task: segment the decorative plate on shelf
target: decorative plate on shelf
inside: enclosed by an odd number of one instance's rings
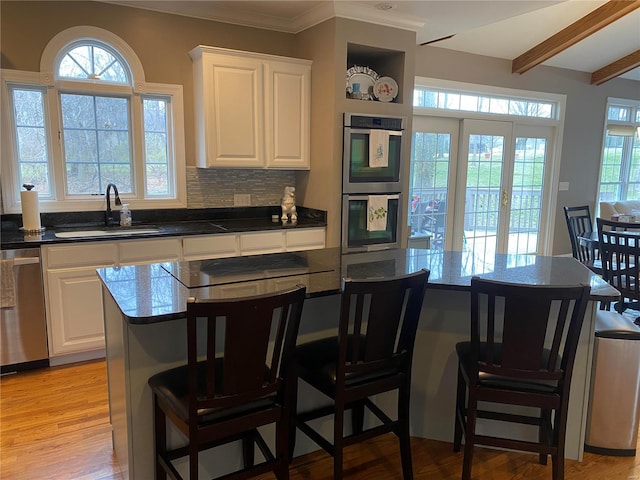
[[[398,93],[398,86],[396,82],[390,77],[380,77],[375,83],[373,87],[373,93],[374,97],[383,102],[388,102],[393,101],[396,97]]]
[[[356,98],[364,100],[373,100],[373,87],[379,76],[375,71],[365,66],[357,66],[357,65],[348,69],[346,75],[346,88],[347,92],[351,98]],[[358,84],[359,86],[355,92],[354,84]]]

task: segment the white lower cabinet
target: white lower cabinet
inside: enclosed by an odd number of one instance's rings
[[[182,243],[183,260],[197,260],[209,258],[224,258],[228,257],[276,253],[288,251],[298,251],[325,248],[326,227],[318,227],[284,231],[280,230],[252,232],[237,234],[221,234],[184,237]]]
[[[96,273],[97,268],[117,265],[117,244],[109,242],[96,242],[78,245],[66,244],[42,247],[49,345],[49,353],[52,364],[66,363],[62,357],[86,352],[97,351],[98,357],[104,349],[104,332],[101,283]]]
[[[104,330],[102,292],[102,284],[96,272],[97,268],[129,264],[168,261],[177,261],[181,259],[181,238],[168,238],[166,239],[126,240],[118,242],[96,242],[77,244],[64,244],[42,247],[47,315],[50,363],[55,365],[104,356]]]
[[[229,257],[321,248],[325,247],[325,228],[308,228],[310,229],[250,232],[238,234],[223,234],[155,239],[124,240],[115,242],[92,242],[76,244],[69,243],[42,247],[50,361],[55,365],[100,357],[104,355],[104,330],[102,292],[102,285],[96,273],[96,268],[144,263]],[[237,284],[215,287],[212,296],[245,296],[263,293],[262,282],[245,282]],[[296,281],[281,279],[278,286],[284,288],[297,283],[305,283],[304,271],[294,271]]]

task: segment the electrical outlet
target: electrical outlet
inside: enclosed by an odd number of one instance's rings
[[[251,194],[234,194],[234,206],[250,206],[251,204]]]

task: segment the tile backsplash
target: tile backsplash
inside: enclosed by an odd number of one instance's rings
[[[186,171],[187,187],[187,208],[207,208],[230,207],[234,206],[234,194],[240,194],[247,193],[251,194],[251,206],[269,206],[280,205],[284,191],[285,186],[295,186],[296,176],[294,171],[265,170],[251,169],[203,169],[189,166]],[[0,213],[5,214],[0,194]]]
[[[204,169],[189,166],[187,170],[187,200],[188,208],[206,208],[229,207],[234,206],[234,194],[251,194],[251,206],[261,206],[280,205],[285,186],[295,186],[296,175],[294,171],[243,169]]]

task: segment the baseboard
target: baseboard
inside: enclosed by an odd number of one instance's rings
[[[105,349],[99,349],[86,352],[82,352],[62,355],[50,357],[49,362],[51,366],[56,366],[87,361],[101,358],[105,358]]]

